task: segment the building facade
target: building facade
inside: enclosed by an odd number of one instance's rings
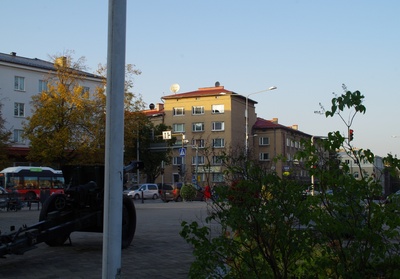
[[[278,118],[267,120],[258,117],[257,120],[252,127],[250,137],[253,147],[253,154],[259,162],[267,168],[275,171],[280,176],[284,175],[289,176],[297,180],[310,181],[309,172],[303,168],[301,162],[295,159],[295,155],[302,147],[302,141],[311,141],[312,136],[298,130],[298,125],[285,126],[278,123]]]
[[[32,115],[32,109],[30,103],[33,96],[47,89],[47,82],[50,76],[55,76],[56,70],[54,63],[34,58],[28,58],[19,56],[14,52],[8,54],[0,53],[0,101],[2,104],[2,115],[5,120],[5,128],[12,132],[11,145],[9,149],[9,158],[15,162],[25,162],[25,158],[29,150],[29,142],[23,138],[23,124],[26,120],[26,118]],[[80,83],[86,91],[93,92],[96,87],[103,86],[103,78],[99,76],[82,72],[85,77]],[[64,63],[66,58],[62,58],[55,61],[55,63]]]
[[[250,154],[256,154],[260,164],[269,164],[280,176],[285,171],[289,164],[293,166],[293,156],[299,148],[300,138],[311,138],[311,136],[301,132],[294,126],[288,127],[258,118],[255,109],[257,102],[235,92],[228,90],[216,83],[215,87],[206,87],[190,92],[169,95],[162,97],[164,103],[161,110],[154,110],[146,111],[146,115],[156,115],[158,122],[162,118],[165,124],[172,127],[171,135],[177,137],[177,142],[173,150],[173,161],[171,166],[166,166],[163,178],[164,182],[196,182],[203,186],[208,184],[224,183],[223,168],[220,157],[223,152],[229,153],[246,154],[246,145]],[[286,156],[288,160],[284,163],[272,164],[272,159],[280,155]],[[248,132],[248,139],[246,144],[246,131]],[[246,122],[246,103],[248,113]],[[161,108],[158,104],[155,108]],[[298,175],[306,175],[305,172]]]

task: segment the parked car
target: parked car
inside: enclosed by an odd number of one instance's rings
[[[159,195],[162,200],[162,201],[167,202],[174,200],[174,186],[168,183],[159,183],[157,184],[159,191]]]
[[[157,184],[151,184],[147,183],[145,184],[141,184],[139,188],[135,190],[128,192],[128,196],[134,199],[141,199],[142,197],[145,199],[157,199],[159,196],[158,188]]]
[[[184,184],[180,182],[175,185],[174,184],[173,196],[173,200],[177,202],[179,202],[183,200],[181,196],[180,195],[180,189],[181,189],[183,185]],[[197,191],[197,195],[196,196],[193,200],[199,201],[203,201],[205,200],[204,195],[204,189],[200,186],[196,184],[193,184]]]
[[[135,190],[139,189],[140,185],[136,184],[129,187],[129,188],[123,191],[123,193],[127,195],[131,192]]]

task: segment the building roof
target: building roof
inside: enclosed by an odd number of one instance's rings
[[[36,58],[29,58],[18,56],[17,56],[15,52],[11,52],[10,54],[0,53],[0,62],[10,63],[19,65],[29,67],[46,70],[51,71],[56,71],[56,69],[54,65],[54,63],[46,61]],[[95,78],[98,78],[102,79],[103,77],[90,73],[81,71],[78,72],[85,73],[83,74],[87,77]]]
[[[277,119],[275,119],[272,121],[257,117],[257,119],[253,127],[254,130],[273,129],[282,129],[288,131],[296,132],[305,136],[307,136],[311,137],[311,135],[305,133],[298,130],[298,126],[296,125],[290,126],[286,126],[279,124],[278,125]]]
[[[199,88],[198,90],[189,92],[173,94],[171,95],[163,96],[162,99],[166,99],[185,98],[189,98],[207,96],[229,95],[233,95],[241,98],[245,98],[245,97],[239,94],[229,90],[225,89],[224,86],[216,86],[214,87],[209,87]]]

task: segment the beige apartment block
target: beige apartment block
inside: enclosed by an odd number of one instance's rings
[[[223,170],[219,157],[222,152],[241,152],[245,155],[246,135],[246,98],[248,106],[248,149],[252,157],[256,156],[260,163],[267,165],[273,170],[277,171],[280,175],[293,165],[293,155],[299,147],[300,138],[311,138],[311,136],[299,131],[296,126],[286,127],[282,125],[266,120],[257,117],[255,106],[257,102],[247,97],[226,89],[217,82],[215,87],[204,87],[192,92],[178,93],[162,97],[164,104],[158,104],[145,113],[154,121],[158,122],[162,121],[167,125],[172,127],[171,134],[177,138],[177,142],[173,149],[173,160],[172,165],[166,166],[163,178],[163,182],[191,182],[197,181],[202,186],[209,184],[224,183]],[[284,156],[289,159],[284,163],[273,163],[272,159],[278,156]],[[307,172],[300,172],[297,174],[306,176]],[[270,123],[269,127],[266,123]]]

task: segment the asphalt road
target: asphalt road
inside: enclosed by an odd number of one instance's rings
[[[146,200],[145,202],[135,201],[137,216],[137,227],[135,236],[131,246],[123,250],[121,256],[121,278],[175,278],[187,278],[190,265],[194,258],[192,253],[193,249],[179,234],[182,221],[203,221],[207,213],[207,202],[174,202],[164,203],[159,200]],[[21,255],[8,255],[4,258],[0,258],[0,278],[33,278],[37,279],[62,278],[101,278],[102,270],[102,233],[89,233],[75,232],[71,234],[72,245],[68,244],[61,247],[50,247],[43,243],[39,244],[36,249],[28,251]],[[17,212],[8,212],[0,209],[0,229],[2,233],[8,232],[10,225],[15,225],[17,228],[24,224],[29,225],[36,223],[39,217],[37,206],[33,206],[31,210],[25,208]]]

